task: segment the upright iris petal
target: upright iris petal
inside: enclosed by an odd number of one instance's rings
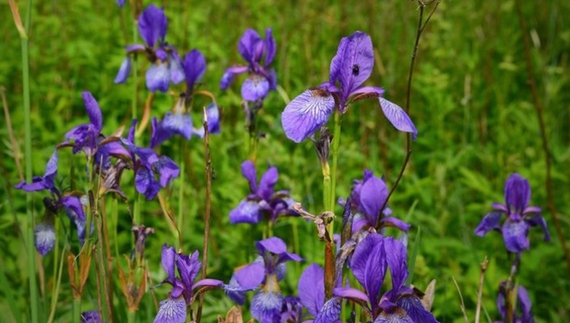
[[[185,55],[183,63],[183,67],[187,86],[187,94],[190,94],[193,90],[195,85],[201,78],[205,72],[206,68],[206,62],[204,57],[200,51],[196,49],[193,49]]]
[[[55,233],[55,229],[52,224],[46,223],[40,223],[35,227],[34,232],[34,243],[37,251],[44,257],[48,252],[52,250],[55,245],[56,236]]]
[[[146,43],[150,47],[154,47],[159,41],[163,41],[165,37],[167,29],[167,19],[162,9],[160,9],[151,3],[143,12],[139,18],[138,23],[139,31],[141,36]]]

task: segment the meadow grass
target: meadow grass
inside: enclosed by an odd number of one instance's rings
[[[570,4],[564,1],[524,2],[523,9],[529,30],[521,30],[513,0],[497,3],[442,1],[420,41],[412,89],[410,114],[419,131],[407,171],[389,203],[394,214],[414,225],[408,239],[413,246],[418,226],[422,231],[412,284],[423,290],[432,278],[437,280],[433,313],[442,322],[463,322],[459,296],[452,279],[458,282],[470,320],[474,318],[480,265],[486,255],[490,261],[485,277],[483,307],[496,319],[496,293],[499,282],[508,275],[510,261],[498,234],[477,238],[472,232],[494,201],[503,201],[503,183],[512,171],[527,177],[533,190],[531,204],[541,206],[554,239],[544,244],[540,232],[531,232],[531,248],[523,258],[518,281],[530,291],[536,322],[565,322],[570,315],[570,283],[559,239],[547,210],[545,161],[539,126],[528,85],[522,37],[525,32],[531,36],[535,77],[541,99],[553,163],[552,174],[554,198],[566,236],[570,235],[570,144],[570,72],[568,64],[570,49],[570,28],[563,20],[570,15]],[[222,109],[222,134],[210,138],[213,175],[211,202],[211,234],[208,275],[227,281],[235,267],[254,259],[254,242],[262,238],[262,231],[246,225],[230,226],[228,215],[249,189],[238,168],[248,155],[238,84],[223,93],[218,84],[225,68],[241,61],[235,46],[246,27],[261,31],[271,26],[277,43],[276,71],[281,92],[271,92],[259,117],[259,129],[266,134],[258,145],[258,172],[270,163],[280,169],[278,188],[290,189],[294,198],[315,213],[323,207],[321,168],[311,143],[295,144],[284,136],[279,117],[287,102],[305,89],[328,79],[329,64],[340,39],[359,29],[371,35],[376,52],[375,70],[367,83],[384,86],[386,98],[403,106],[418,13],[415,1],[363,1],[355,2],[289,1],[259,1],[251,2],[214,0],[210,1],[161,1],[169,21],[168,41],[184,52],[197,47],[206,57],[208,68],[200,87],[212,91]],[[80,91],[91,91],[102,107],[105,134],[130,124],[133,83],[118,86],[112,82],[125,54],[123,46],[132,43],[132,18],[128,8],[119,9],[113,1],[34,1],[29,36],[33,174],[42,174],[47,159],[69,128],[86,120]],[[25,244],[26,210],[31,209],[38,219],[44,212],[40,194],[33,194],[32,204],[27,203],[25,194],[12,188],[20,179],[15,158],[23,163],[24,116],[20,40],[6,3],[1,3],[0,83],[5,89],[17,146],[11,145],[5,121],[0,128],[2,141],[0,208],[0,286],[0,308],[3,322],[29,322],[27,262]],[[395,132],[376,105],[363,101],[355,104],[343,119],[343,135],[340,148],[336,196],[347,197],[354,179],[361,178],[364,167],[384,175],[389,188],[395,181],[405,155],[405,135]],[[183,215],[180,228],[185,252],[202,249],[206,181],[203,143],[195,138],[186,144],[174,138],[161,147],[161,152],[185,163],[184,181],[177,180],[164,197],[169,205]],[[151,281],[157,285],[165,276],[159,262],[162,243],[177,244],[156,200],[148,201],[131,197],[128,206],[107,201],[105,207],[117,230],[111,233],[114,257],[119,265],[132,250],[131,217],[134,199],[138,201],[143,224],[154,227],[156,233],[148,238],[147,253]],[[311,225],[293,217],[275,223],[273,234],[288,240],[294,251],[307,259],[322,259],[322,246]],[[40,321],[47,321],[55,279],[52,274],[60,266],[52,255],[37,259],[40,276]],[[208,323],[231,307],[231,302],[219,291],[205,297],[203,321]],[[68,322],[72,307],[69,280],[64,270],[54,321]],[[168,289],[159,287],[145,296],[138,314],[139,322],[150,322],[156,313],[156,301],[164,298]],[[159,117],[171,108],[177,97],[162,94],[156,96],[152,114]],[[284,292],[294,292],[303,264],[289,264]],[[126,320],[125,302],[118,287],[115,295],[116,321]],[[83,307],[90,310],[98,305],[94,283],[83,297]],[[61,162],[81,173],[83,166],[62,152]],[[139,76],[139,116],[147,94],[143,78]],[[134,189],[127,188],[127,196],[135,196]],[[208,102],[196,101],[196,108]],[[138,67],[147,67],[141,58]]]

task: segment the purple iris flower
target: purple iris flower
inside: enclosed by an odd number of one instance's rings
[[[325,303],[324,270],[316,264],[313,264],[306,268],[299,279],[298,290],[300,301],[314,319],[305,321],[303,322],[326,323],[334,323],[341,322],[339,318],[341,311],[341,303],[339,297],[333,297]]]
[[[170,82],[177,84],[184,80],[184,72],[182,68],[182,63],[175,47],[168,45],[165,40],[168,22],[163,10],[151,4],[142,13],[138,21],[139,32],[146,45],[138,44],[126,46],[127,54],[114,81],[117,84],[126,82],[131,69],[132,60],[130,55],[137,53],[145,53],[151,63],[146,73],[146,80],[147,88],[153,92],[158,91],[165,92],[168,90]]]
[[[232,224],[241,223],[247,223],[256,224],[266,215],[271,221],[275,221],[279,215],[291,215],[296,214],[291,207],[294,202],[289,196],[288,191],[279,191],[275,192],[274,189],[278,179],[278,171],[276,167],[272,166],[264,173],[260,180],[258,186],[255,165],[248,160],[241,164],[242,175],[248,180],[251,194],[241,201],[238,206],[230,212],[230,221]]]
[[[82,94],[85,106],[89,119],[89,123],[80,125],[75,127],[66,133],[65,137],[68,141],[73,139],[73,152],[74,154],[82,150],[89,156],[93,156],[97,149],[100,133],[102,129],[102,114],[99,106],[97,102],[90,92],[84,91]]]
[[[540,214],[541,208],[534,206],[529,206],[531,193],[530,186],[527,180],[515,172],[507,180],[505,184],[504,191],[506,204],[496,203],[492,204],[493,211],[487,214],[475,230],[475,234],[479,236],[483,236],[488,232],[492,230],[496,230],[502,233],[507,250],[514,253],[518,253],[529,248],[530,244],[528,237],[530,227],[539,226],[544,230],[544,240],[549,242],[550,238],[545,219]],[[502,226],[499,225],[504,213],[507,218]]]
[[[117,5],[122,8],[122,6],[123,8],[125,4],[125,0],[116,0]]]
[[[338,297],[350,299],[362,305],[364,309],[372,318],[374,323],[386,323],[391,322],[412,323],[416,322],[431,323],[439,322],[433,316],[422,304],[421,300],[411,287],[403,285],[408,275],[407,262],[407,252],[403,243],[391,237],[384,237],[379,234],[370,234],[357,245],[351,260],[351,269],[354,276],[363,288],[364,292],[354,288],[335,288],[332,293]],[[381,295],[381,291],[388,268],[390,270],[393,288]]]
[[[169,247],[165,244],[162,250],[162,265],[167,274],[167,278],[163,282],[172,285],[172,289],[167,300],[160,301],[160,307],[153,323],[182,323],[186,321],[187,311],[187,307],[191,305],[196,296],[193,291],[197,288],[217,288],[222,286],[224,282],[214,279],[207,278],[195,281],[200,271],[201,263],[198,259],[199,255],[198,250],[187,256],[181,253],[177,253],[173,247]],[[178,271],[178,277],[174,272]]]
[[[321,127],[326,124],[336,106],[343,115],[351,103],[364,98],[377,98],[383,112],[393,126],[400,131],[412,133],[416,137],[417,131],[412,121],[402,108],[381,97],[384,91],[381,87],[361,86],[369,77],[373,69],[374,59],[373,47],[370,37],[365,33],[358,31],[348,37],[342,38],[337,51],[330,64],[330,76],[329,81],[323,83],[319,87],[307,90],[298,96],[289,103],[282,114],[282,125],[288,138],[296,142],[300,142],[312,135]]]
[[[227,295],[239,304],[243,304],[245,300],[245,292],[260,288],[252,299],[251,310],[252,316],[262,323],[272,323],[281,321],[283,311],[285,308],[286,315],[290,315],[288,308],[282,295],[278,284],[285,276],[285,262],[290,261],[302,261],[303,259],[296,254],[287,252],[287,246],[280,238],[274,237],[259,241],[255,245],[259,254],[258,259],[251,264],[240,268],[234,275],[230,284],[224,286]]]
[[[65,211],[69,218],[77,228],[79,241],[83,245],[85,236],[85,224],[86,218],[83,207],[88,202],[75,195],[63,194],[55,187],[55,180],[58,170],[58,154],[56,149],[47,163],[44,175],[42,177],[34,176],[31,183],[22,182],[16,185],[15,188],[28,192],[47,190],[51,193],[52,197],[44,199],[44,204],[46,208],[46,221],[39,223],[34,230],[34,239],[36,250],[43,256],[50,252],[55,245],[55,229],[53,225],[53,216],[61,210]]]
[[[529,296],[527,291],[524,287],[519,285],[518,287],[515,311],[512,323],[534,323],[534,319],[531,310],[532,304]],[[507,322],[507,310],[505,302],[505,295],[501,292],[500,292],[497,299],[497,306],[502,319],[501,321],[494,321],[497,323]],[[520,314],[516,313],[520,310]],[[506,289],[500,288],[504,291]]]
[[[161,187],[166,187],[173,179],[178,177],[180,170],[176,163],[166,156],[158,156],[151,148],[139,147],[133,144],[135,130],[137,121],[134,119],[127,139],[123,139],[123,143],[126,145],[129,152],[129,158],[132,162],[132,168],[135,173],[135,187],[138,192],[145,195],[148,200],[153,199],[158,193]]]
[[[355,180],[351,193],[351,205],[354,216],[352,231],[354,233],[362,229],[366,229],[370,227],[375,228],[379,226],[393,226],[405,232],[412,226],[394,217],[390,217],[392,211],[387,207],[383,210],[381,210],[389,195],[389,191],[383,179],[375,176],[371,170],[364,170],[363,181]],[[383,216],[379,216],[381,211]]]
[[[261,38],[255,30],[247,29],[241,38],[238,46],[238,50],[243,59],[249,64],[246,66],[234,66],[227,69],[222,78],[220,85],[221,89],[225,90],[230,86],[236,75],[248,72],[249,76],[242,85],[241,92],[242,98],[246,101],[255,101],[264,99],[270,90],[275,90],[277,85],[276,74],[271,65],[274,59],[276,51],[276,43],[272,35],[272,30],[267,28],[265,40]]]

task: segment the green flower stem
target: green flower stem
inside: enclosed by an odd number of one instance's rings
[[[75,323],[80,323],[81,321],[81,298],[76,298],[73,300],[72,313],[72,322]]]
[[[25,139],[25,154],[26,182],[32,182],[32,168],[31,119],[30,96],[29,61],[29,40],[26,34],[30,31],[31,13],[32,0],[27,0],[24,25],[22,25],[17,6],[14,1],[10,1],[14,21],[19,32],[21,40],[22,60],[23,95]],[[40,321],[39,316],[39,301],[36,271],[36,252],[34,246],[34,219],[32,209],[28,206],[27,211],[26,246],[28,259],[27,264],[27,268],[29,280],[31,319],[31,323],[37,323]],[[27,205],[32,205],[32,195],[27,193],[26,198]]]
[[[180,175],[178,182],[180,183],[178,191],[178,206],[177,227],[182,228],[184,224],[184,202],[183,204],[184,198],[184,178],[185,172],[184,153],[187,149],[187,140],[181,140],[180,145],[181,149],[178,151],[182,152],[179,155]]]
[[[136,311],[130,311],[130,309],[127,313],[127,322],[130,323],[136,323]]]
[[[341,115],[337,108],[334,114],[334,131],[332,141],[332,148],[331,152],[332,160],[332,167],[329,171],[329,166],[326,161],[322,163],[323,179],[323,194],[325,210],[333,214],[334,216],[337,164],[338,166],[338,154],[341,130]],[[334,217],[331,222],[326,224],[326,230],[328,235],[325,239],[325,269],[324,281],[325,287],[325,295],[326,299],[330,299],[332,296],[332,291],[334,283],[335,271],[334,260],[335,258],[333,233],[334,235]]]

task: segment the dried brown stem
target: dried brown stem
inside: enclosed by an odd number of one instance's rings
[[[477,301],[475,317],[475,323],[479,323],[480,317],[480,313],[482,301],[483,289],[485,273],[489,262],[487,257],[485,255],[485,257],[483,261],[480,266],[481,266],[481,271],[478,290]]]
[[[534,75],[534,71],[531,54],[531,47],[525,19],[522,10],[521,0],[516,0],[516,4],[518,16],[524,43],[524,49],[525,59],[528,77],[527,81],[530,88],[534,106],[537,116],[539,124],[542,143],[546,165],[546,180],[547,204],[548,209],[551,215],[562,247],[567,268],[568,275],[570,278],[570,251],[567,245],[554,201],[552,186],[552,174],[551,176],[552,161],[543,113],[545,108],[540,101]]]
[[[206,278],[207,273],[208,255],[208,250],[210,231],[211,200],[212,169],[211,164],[211,160],[209,136],[207,115],[204,109],[204,121],[203,125],[204,129],[205,163],[206,189],[206,196],[204,220],[205,220],[202,260],[202,271],[201,275],[202,279]],[[204,298],[204,294],[202,293],[199,298],[199,304],[196,317],[196,322],[200,323],[201,319]]]

